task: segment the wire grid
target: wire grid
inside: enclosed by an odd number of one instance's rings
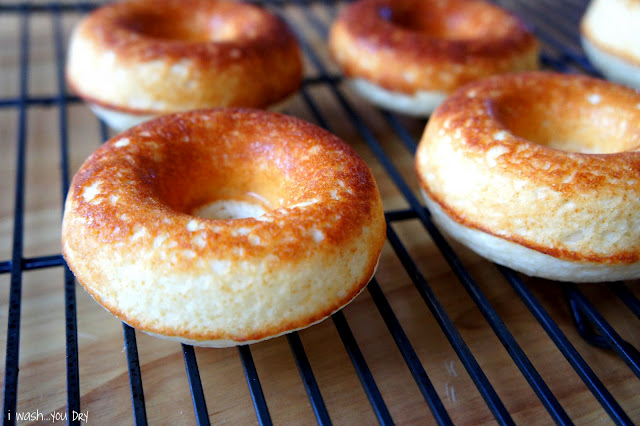
[[[18,96],[0,99],[0,108],[14,110],[17,116],[13,234],[10,260],[0,261],[0,274],[9,274],[3,411],[5,424],[14,424],[18,405],[22,286],[23,275],[30,270],[63,268],[66,347],[66,410],[69,423],[79,424],[80,420],[72,419],[72,413],[82,412],[80,384],[76,289],[75,281],[60,254],[24,257],[25,202],[28,116],[31,107],[56,107],[58,116],[61,179],[60,193],[66,195],[70,178],[68,108],[81,101],[66,92],[63,67],[67,40],[61,23],[64,15],[85,13],[95,7],[94,3],[69,3],[47,2],[1,4],[0,13],[20,16],[19,41],[20,46]],[[305,79],[300,95],[316,123],[332,131],[332,126],[311,91],[320,87],[334,99],[409,207],[386,211],[388,243],[447,339],[496,421],[501,424],[514,424],[513,418],[441,301],[432,288],[396,230],[404,221],[418,221],[475,304],[553,421],[571,425],[572,420],[508,328],[461,258],[433,224],[414,191],[385,149],[360,109],[343,90],[340,75],[328,68],[317,47],[308,41],[308,31],[316,32],[320,39],[326,39],[328,24],[315,13],[319,6],[331,17],[335,17],[340,3],[306,1],[261,3],[288,21],[298,36],[306,59],[318,73]],[[529,21],[544,44],[542,60],[547,67],[562,71],[595,74],[580,49],[576,28],[585,7],[585,1],[504,1],[496,2]],[[529,284],[513,271],[498,266],[499,271],[604,409],[614,423],[631,425],[639,421],[637,400],[632,416],[624,410],[538,299]],[[579,333],[598,350],[607,350],[616,354],[636,378],[640,378],[640,357],[636,348],[621,337],[589,298],[574,284],[563,284],[562,289]],[[368,292],[410,372],[434,420],[440,424],[453,424],[452,418],[429,376],[429,366],[423,364],[376,278],[368,285]],[[43,96],[30,96],[29,90],[31,34],[30,21],[35,14],[49,16],[52,22],[57,92]],[[377,421],[382,424],[394,424],[394,419],[343,311],[331,317]],[[299,334],[295,332],[285,336],[318,424],[332,424],[331,414]],[[127,362],[133,419],[136,424],[147,424],[147,409],[135,330],[123,323],[123,336]],[[257,420],[261,424],[272,424],[272,419],[250,345],[237,348]],[[200,424],[209,424],[211,413],[208,408],[194,348],[182,344],[182,353],[196,421]],[[605,285],[629,309],[635,332],[639,330],[640,302],[629,283],[613,283]],[[415,152],[417,139],[402,117],[385,111],[378,111],[411,155]],[[109,133],[104,124],[98,123],[101,141],[108,139]],[[291,8],[303,17],[302,21],[290,19]],[[635,383],[640,395],[640,380]]]

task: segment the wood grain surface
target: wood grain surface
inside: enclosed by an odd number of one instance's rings
[[[291,22],[323,66],[318,68],[307,52],[305,89],[285,112],[322,125],[356,148],[374,172],[388,212],[409,208],[409,204],[366,142],[369,133],[414,194],[418,195],[411,150],[404,145],[383,112],[361,101],[340,83],[336,89],[318,76],[340,76],[326,52],[326,35],[320,30],[333,20],[335,10],[321,3],[273,8]],[[73,101],[62,111],[57,105],[30,105],[25,112],[26,167],[24,189],[23,259],[60,254],[60,225],[64,194],[61,167],[61,122],[68,126],[69,174],[73,174],[101,141],[99,123],[83,103]],[[419,220],[393,221],[393,229],[512,416],[520,424],[551,424],[550,416]],[[50,425],[50,415],[66,411],[65,305],[63,267],[53,267],[22,272],[18,412],[42,412]],[[494,424],[496,420],[391,245],[386,243],[376,278],[454,424]],[[452,246],[477,285],[573,421],[578,424],[609,424],[612,420],[497,268],[452,242]],[[76,285],[81,406],[91,424],[129,424],[133,422],[128,372],[121,325]],[[396,424],[434,424],[434,419],[368,291],[342,310]],[[332,319],[298,333],[334,424],[375,424],[377,420]],[[137,332],[137,337],[147,415],[150,424],[196,424],[181,346]],[[524,282],[635,424],[640,422],[640,381],[614,352],[591,346],[581,338],[573,324],[561,284],[523,277]],[[313,424],[316,419],[285,336],[250,346],[274,424]],[[256,424],[257,420],[237,349],[195,349],[211,423]],[[13,259],[15,216],[17,142],[21,134],[18,107],[0,107],[0,263]],[[27,97],[55,97],[59,92],[60,57],[56,55],[54,14],[47,10],[29,14]],[[0,12],[0,99],[17,99],[20,93],[21,15]],[[580,285],[580,289],[623,338],[640,349],[640,322],[605,285]],[[4,377],[10,273],[0,273],[0,377]],[[395,117],[414,141],[418,140],[427,121],[399,116]],[[65,49],[71,26],[83,15],[77,12],[64,13],[60,19]],[[639,282],[626,284],[638,298]],[[354,122],[345,104],[356,113],[361,122]],[[317,29],[310,17],[322,24]]]

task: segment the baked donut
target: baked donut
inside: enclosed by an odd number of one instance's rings
[[[260,108],[278,108],[297,91],[301,83],[303,70],[301,56],[296,38],[282,20],[258,6],[223,0],[128,0],[107,5],[95,10],[77,25],[71,36],[66,71],[69,87],[88,103],[92,110],[112,128],[122,130],[154,116],[193,109],[228,106]]]
[[[640,89],[640,0],[593,0],[589,5],[581,21],[580,28],[582,45],[587,56],[594,66],[608,79]]]
[[[331,27],[329,38],[329,49],[336,63],[340,66],[353,90],[372,103],[388,109],[415,116],[426,116],[454,90],[467,82],[498,73],[538,69],[538,41],[518,18],[497,6],[478,0],[359,0],[345,8]]]
[[[482,256],[528,275],[563,281],[594,282],[640,278],[640,118],[640,94],[626,87],[590,77],[546,72],[530,72],[492,77],[469,84],[457,91],[437,108],[427,124],[416,154],[416,169],[428,209],[441,229]]]
[[[251,343],[315,324],[350,302],[365,287],[374,273],[385,238],[385,221],[381,199],[372,173],[356,152],[335,136],[299,119],[267,111],[230,108],[187,112],[164,116],[131,128],[107,142],[88,158],[74,177],[66,201],[62,227],[63,256],[80,283],[106,309],[130,325],[147,333],[193,345],[219,347]]]

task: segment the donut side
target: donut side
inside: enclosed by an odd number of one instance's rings
[[[528,247],[474,227],[464,225],[447,214],[440,204],[434,201],[423,191],[422,196],[434,222],[443,232],[481,256],[497,264],[506,266],[530,276],[539,277],[557,281],[598,282],[636,279],[640,274],[640,262],[628,264],[605,264],[594,262],[579,262],[571,260],[565,260]]]
[[[225,346],[258,341],[315,324],[350,302],[371,280],[386,236],[382,204],[372,173],[354,151],[336,137],[298,119],[264,111],[230,109],[193,112],[162,117],[133,128],[102,146],[89,158],[74,177],[66,203],[63,225],[63,255],[80,283],[106,309],[124,321],[145,332],[204,346]],[[189,213],[204,203],[213,199],[234,199],[253,192],[262,195],[267,212],[261,216],[238,219],[206,219]]]
[[[387,89],[369,81],[363,78],[347,78],[347,84],[352,90],[366,100],[375,105],[411,116],[422,117],[430,115],[433,111],[448,95],[448,93],[435,90],[419,90],[412,94],[405,93]]]
[[[88,106],[91,110],[99,119],[103,121],[111,128],[118,132],[120,132],[154,118],[161,114],[143,114],[131,112],[124,112],[116,108],[111,108],[92,103],[88,103]],[[267,108],[269,111],[280,112],[284,112],[288,107],[292,101],[294,94],[288,98],[275,104],[273,104]]]
[[[623,84],[635,88],[640,88],[640,65],[629,61],[593,43],[586,37],[581,37],[581,43],[584,51],[593,65],[597,69],[609,80]]]
[[[92,112],[109,127],[118,132],[122,131],[149,120],[158,116],[158,114],[138,114],[130,112],[126,112],[116,109],[102,106],[97,104],[89,103],[87,105]]]
[[[484,257],[528,274],[557,280],[576,281],[606,281],[638,277],[640,257],[639,230],[640,159],[636,148],[640,145],[640,95],[624,87],[586,77],[539,72],[491,78],[468,85],[456,92],[435,111],[426,128],[416,155],[416,168],[426,202],[434,214],[434,219],[447,232]]]
[[[136,0],[116,3],[99,8],[81,21],[72,33],[66,67],[66,76],[69,87],[87,102],[110,111],[133,115],[155,115],[214,106],[237,106],[265,108],[282,101],[297,91],[302,81],[302,61],[296,38],[281,19],[258,7],[248,4],[223,1],[188,0],[184,2],[169,0],[156,1]],[[203,28],[201,33],[185,35],[180,27]],[[219,22],[219,29],[209,22]]]

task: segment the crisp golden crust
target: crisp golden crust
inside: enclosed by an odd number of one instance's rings
[[[66,71],[68,83],[72,90],[89,102],[111,110],[146,115],[220,106],[235,106],[265,108],[286,98],[298,89],[302,78],[302,62],[296,39],[288,27],[281,19],[254,5],[217,0],[129,0],[101,7],[82,20],[72,34]]]
[[[444,1],[426,0],[362,0],[351,4],[342,12],[331,28],[329,46],[333,57],[347,76],[363,78],[385,89],[408,94],[413,94],[420,91],[435,91],[449,93],[461,85],[473,80],[490,75],[504,72],[536,69],[538,65],[538,41],[519,19],[498,7],[482,1],[448,0]]]
[[[350,147],[324,130],[295,118],[258,110],[222,109],[169,115],[137,126],[101,146],[84,164],[74,177],[66,202],[63,224],[63,255],[81,284],[107,309],[132,326],[156,334],[210,345],[255,341],[311,325],[341,308],[362,290],[373,274],[386,235],[382,203],[371,171]],[[238,200],[259,203],[266,212],[263,216],[221,220],[194,217],[191,211],[214,200]]]
[[[640,94],[622,86],[583,76],[534,72],[490,78],[470,84],[455,93],[435,111],[426,128],[416,155],[417,172],[424,192],[455,222],[562,260],[570,262],[608,266],[637,264],[640,260],[640,178],[640,153]]]
[[[594,66],[602,72],[608,79],[640,89],[640,32],[638,28],[640,20],[640,0],[592,0],[589,5],[580,23],[581,40],[585,52]]]

